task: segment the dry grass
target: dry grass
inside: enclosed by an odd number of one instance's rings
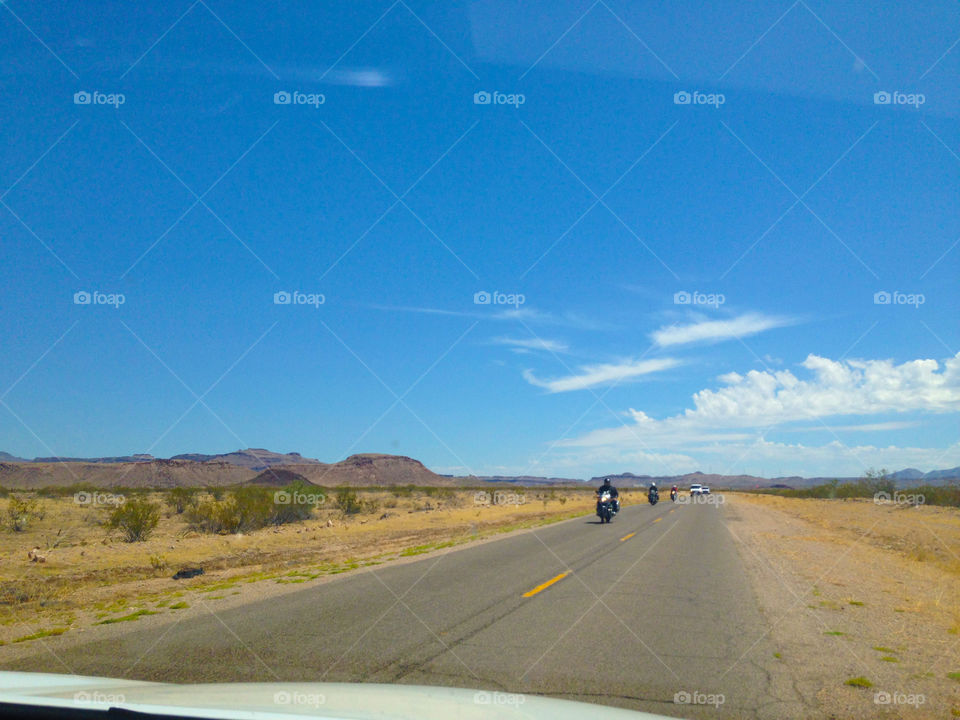
[[[0,528],[0,643],[10,643],[29,628],[31,635],[49,628],[74,627],[139,619],[146,614],[188,608],[189,601],[170,602],[187,592],[200,592],[206,601],[223,597],[240,583],[267,582],[296,585],[324,576],[424,553],[512,529],[549,522],[593,510],[591,491],[523,491],[523,504],[495,505],[477,503],[474,490],[399,489],[360,491],[363,511],[348,516],[331,507],[320,507],[304,522],[229,535],[202,534],[190,529],[184,517],[165,508],[155,532],[147,541],[129,543],[103,525],[111,508],[76,504],[73,498],[42,498],[42,517],[30,519],[21,533]],[[205,573],[195,579],[177,581],[170,579],[177,568],[200,565]],[[43,563],[30,562],[27,551],[38,546],[46,559]],[[161,493],[151,493],[153,502],[163,502]]]
[[[778,620],[770,633],[787,657],[798,658],[794,670],[807,694],[816,694],[824,717],[892,717],[909,709],[909,718],[945,717],[960,705],[960,689],[949,677],[959,669],[957,652],[960,618],[960,509],[948,507],[877,505],[868,500],[801,499],[743,493],[729,493],[733,524],[747,560],[754,559],[757,587],[763,608]],[[868,695],[861,695],[871,682],[877,690],[923,695],[920,707],[879,708]]]
[[[835,536],[816,536],[821,540],[832,537],[841,542],[852,539],[895,553],[911,563],[930,563],[951,576],[960,577],[960,510],[948,507],[893,505],[877,505],[871,500],[859,499],[837,500],[785,498],[781,497],[740,493],[737,497],[750,502],[785,511],[823,529],[841,533],[842,540]]]

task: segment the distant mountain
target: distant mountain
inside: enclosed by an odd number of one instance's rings
[[[697,482],[721,488],[742,489],[776,487],[804,488],[836,480],[841,483],[857,481],[857,477],[788,477],[766,478],[749,475],[720,475],[697,472],[671,476],[637,474],[630,472],[594,477],[587,481],[581,479],[524,475],[466,476],[438,475],[410,457],[372,453],[352,455],[344,460],[330,464],[292,452],[280,453],[260,448],[248,448],[220,454],[186,453],[165,460],[148,454],[91,458],[41,457],[28,460],[0,451],[0,487],[38,487],[89,482],[97,486],[123,485],[133,487],[213,486],[248,482],[280,484],[280,473],[263,472],[280,467],[289,470],[291,479],[302,478],[313,484],[367,486],[387,485],[466,486],[482,484],[502,484],[528,486],[599,484],[608,476],[618,487],[645,487],[652,483],[685,486]],[[925,472],[914,468],[907,468],[889,474],[898,487],[927,484],[939,485],[960,481],[960,467]]]
[[[693,483],[698,483],[729,488],[745,488],[766,487],[771,483],[769,479],[754,476],[744,475],[730,476],[704,473],[698,471],[681,475],[665,476],[637,475],[629,472],[616,475],[604,475],[591,478],[590,484],[601,484],[604,479],[609,477],[614,486],[623,487],[645,487],[654,482],[660,486],[675,484],[682,487],[686,487]]]
[[[259,448],[250,448],[222,454],[212,454],[190,453],[173,456],[170,460],[204,463],[226,463],[255,470],[262,470],[272,466],[296,464],[320,464],[319,460],[304,457],[298,453],[294,452],[283,454]],[[116,464],[123,463],[151,463],[162,459],[149,454],[136,454],[125,456],[84,458],[56,456],[48,457],[37,457],[31,460],[20,458],[5,452],[0,452],[0,462]]]
[[[30,461],[23,460],[23,462],[52,463],[76,462],[106,464],[137,462],[150,462],[158,459],[153,456],[148,454],[136,454],[128,456],[90,458],[81,458],[54,456],[50,457],[38,457]]]
[[[218,456],[214,455],[195,453],[188,453],[186,454],[181,454],[173,456],[169,459],[174,460],[185,460],[195,462],[205,462]]]
[[[125,462],[67,461],[44,462],[32,461],[20,462],[0,461],[0,488],[37,488],[88,483],[97,487],[137,487],[152,488],[224,486],[251,483],[283,486],[297,480],[328,487],[345,486],[363,487],[401,485],[436,486],[454,486],[454,480],[435,474],[418,461],[405,456],[374,454],[356,454],[336,463],[328,464],[303,457],[295,453],[283,454],[253,449],[214,456],[202,461],[187,459],[156,459]]]
[[[451,486],[455,484],[453,479],[444,477],[432,472],[420,462],[407,456],[370,453],[353,455],[339,462],[331,464],[316,463],[312,464],[292,465],[287,468],[302,474],[312,483],[329,487],[343,486],[379,486],[402,485]]]
[[[924,477],[925,473],[915,468],[908,468],[890,474],[889,477],[897,481],[904,480],[916,480]]]
[[[295,452],[283,454],[259,448],[249,448],[245,450],[239,450],[229,453],[213,455],[195,454],[186,454],[174,456],[173,460],[188,460],[196,462],[224,462],[256,470],[262,470],[272,466],[298,464],[321,464],[319,460],[304,457]]]
[[[579,485],[583,484],[583,480],[579,479],[522,475],[523,476],[470,476],[456,478],[463,485],[490,483],[497,483],[514,484],[527,486],[538,485]]]
[[[923,480],[932,480],[956,478],[960,478],[960,466],[949,469],[928,472],[923,475]]]

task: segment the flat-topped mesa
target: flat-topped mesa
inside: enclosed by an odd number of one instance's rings
[[[405,456],[371,453],[354,454],[339,462],[327,465],[303,465],[289,466],[304,475],[311,482],[329,487],[343,485],[362,487],[399,485],[438,486],[453,486],[456,482],[451,478],[439,475],[429,470],[418,460]]]

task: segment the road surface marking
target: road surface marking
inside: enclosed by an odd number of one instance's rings
[[[629,539],[634,536],[635,536],[636,532],[633,532],[625,536],[620,539],[620,542],[623,542]]]
[[[654,522],[658,522],[662,520],[663,518],[661,517],[659,517],[655,519]]]
[[[673,509],[669,510],[669,513],[675,512],[673,511],[676,509]]]
[[[569,570],[564,572],[534,588],[526,593],[524,593],[522,597],[526,598],[531,597],[542,591],[570,574]]]

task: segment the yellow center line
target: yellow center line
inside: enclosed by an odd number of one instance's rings
[[[669,509],[669,513],[671,513],[675,511],[675,509],[671,509],[670,511]]]
[[[636,535],[635,531],[625,536],[620,539],[620,543],[621,542],[625,541]]]
[[[662,520],[663,518],[661,517],[659,517],[655,519],[654,522],[658,522]]]
[[[522,597],[526,598],[531,597],[542,591],[570,574],[570,571],[566,571],[553,578],[537,586],[528,592],[524,593]]]

